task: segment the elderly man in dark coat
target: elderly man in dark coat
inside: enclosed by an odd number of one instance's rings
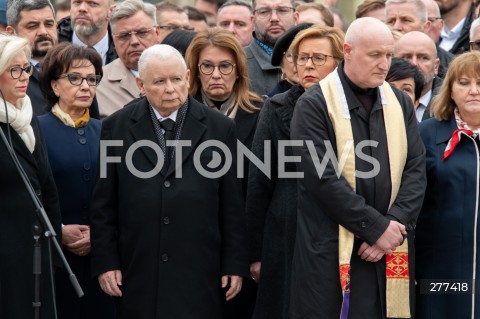
[[[190,74],[180,53],[168,45],[155,45],[145,50],[139,61],[140,76],[136,80],[144,96],[103,121],[102,141],[121,146],[101,147],[100,170],[100,177],[94,192],[92,223],[92,272],[98,276],[102,289],[117,299],[117,315],[119,319],[139,318],[212,319],[221,318],[221,298],[231,299],[241,290],[242,276],[248,276],[243,200],[240,180],[236,178],[236,136],[234,123],[223,115],[200,104],[188,95],[188,81]],[[206,141],[224,145],[221,154],[210,147],[204,148]],[[216,163],[218,170],[213,173],[207,169]],[[166,154],[162,168],[164,148]]]
[[[384,81],[390,66],[394,42],[391,32],[381,21],[373,18],[360,18],[353,22],[346,33],[344,48],[345,61],[317,85],[309,89],[297,102],[291,126],[291,140],[302,140],[303,146],[293,148],[301,160],[297,165],[299,171],[304,173],[298,184],[298,203],[297,232],[292,269],[291,306],[291,319],[310,318],[321,319],[342,318],[357,319],[410,318],[414,315],[413,232],[425,191],[425,151],[419,135],[412,103],[405,95]],[[334,158],[339,159],[334,166]]]

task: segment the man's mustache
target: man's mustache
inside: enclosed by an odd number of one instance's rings
[[[52,38],[48,36],[44,36],[46,35],[38,37],[35,41],[35,44],[37,44],[44,41],[48,41],[52,43],[53,46],[54,42]]]

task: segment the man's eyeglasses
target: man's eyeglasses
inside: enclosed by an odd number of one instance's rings
[[[480,50],[480,40],[476,41],[474,41],[470,42],[470,49],[473,50]]]
[[[437,20],[441,20],[443,18],[439,17],[429,17],[426,19],[432,23],[433,23]]]
[[[328,56],[333,58],[334,57],[330,55],[320,54],[316,54],[312,56],[303,55],[299,55],[295,57],[297,65],[301,65],[302,66],[307,64],[309,59],[311,59],[313,64],[317,66],[321,66],[325,64]]]
[[[295,9],[291,7],[279,7],[274,9],[270,8],[263,8],[255,10],[254,9],[254,13],[258,18],[265,19],[270,18],[272,14],[273,11],[275,11],[277,16],[282,18],[289,17],[292,12],[296,10]]]
[[[233,70],[236,65],[237,64],[232,64],[228,62],[224,62],[219,64],[220,65],[214,65],[210,63],[205,62],[199,65],[200,72],[206,75],[211,75],[214,71],[216,67],[217,67],[220,73],[224,75],[229,75]]]
[[[99,75],[89,75],[86,77],[82,77],[81,75],[77,74],[64,74],[59,76],[59,78],[67,78],[72,85],[76,86],[80,86],[83,82],[85,80],[88,85],[91,86],[97,86],[101,80],[101,76]]]
[[[155,26],[150,27],[152,28],[145,28],[128,32],[122,32],[118,34],[114,34],[115,37],[121,42],[128,42],[131,38],[133,34],[135,34],[137,38],[145,39],[155,27]]]
[[[30,77],[33,71],[33,67],[30,63],[29,65],[23,68],[19,66],[17,66],[10,68],[10,73],[12,78],[15,79],[19,79],[22,75],[24,71]]]
[[[188,31],[194,31],[194,28],[189,26],[185,26],[167,25],[159,25],[160,29],[168,31],[174,31],[180,29],[182,29]]]

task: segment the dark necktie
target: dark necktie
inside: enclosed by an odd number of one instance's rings
[[[164,131],[165,149],[165,163],[164,167],[168,167],[169,165],[171,153],[171,146],[167,146],[167,141],[175,139],[174,138],[174,131],[175,121],[169,118],[159,122],[160,126]]]

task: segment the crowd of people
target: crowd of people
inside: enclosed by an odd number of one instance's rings
[[[172,2],[93,0],[0,0],[0,181],[0,319],[59,318],[291,319],[480,318],[475,279],[480,262],[479,208],[480,158],[480,35],[479,0],[365,0],[356,7],[355,18],[349,26],[334,0],[319,3],[288,0],[195,0],[193,6],[182,7]],[[73,286],[77,280],[84,296]]]

